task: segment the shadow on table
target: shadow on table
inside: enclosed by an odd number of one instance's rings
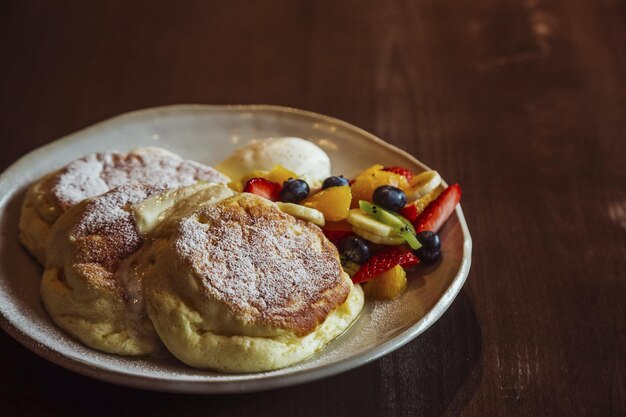
[[[417,339],[393,353],[375,362],[338,376],[289,388],[266,392],[236,395],[204,396],[166,394],[125,388],[89,379],[65,370],[42,359],[23,348],[4,333],[0,331],[0,349],[3,353],[3,365],[0,369],[0,380],[5,381],[0,389],[4,411],[11,410],[11,416],[79,416],[171,416],[196,415],[229,416],[253,415],[257,417],[281,415],[313,416],[328,415],[332,416],[347,415],[371,416],[376,415],[458,415],[469,401],[482,376],[479,364],[481,349],[481,335],[473,307],[467,293],[463,290],[450,308],[439,321]]]

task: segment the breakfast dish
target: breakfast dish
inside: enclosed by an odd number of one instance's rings
[[[121,206],[134,229],[127,237],[141,244],[117,260],[93,259],[94,266],[104,269],[115,283],[121,283],[123,308],[139,314],[156,329],[147,331],[158,339],[157,352],[147,355],[119,352],[121,356],[82,345],[79,335],[70,336],[52,324],[55,312],[45,312],[38,297],[41,271],[15,244],[18,235],[9,228],[0,240],[0,324],[9,334],[39,354],[71,370],[116,383],[154,389],[183,392],[237,392],[266,389],[308,381],[347,370],[390,352],[418,335],[439,318],[459,290],[468,272],[471,242],[458,202],[460,187],[446,185],[439,177],[408,155],[343,122],[302,111],[264,106],[233,107],[179,106],[131,114],[109,121],[37,150],[15,164],[0,177],[0,221],[5,225],[16,224],[20,213],[21,189],[65,163],[102,150],[101,144],[124,150],[132,136],[134,146],[163,146],[204,163],[217,164],[236,152],[235,147],[263,137],[304,137],[326,153],[333,164],[327,175],[313,180],[283,159],[249,170],[222,187],[223,195],[209,202],[215,184],[203,180],[186,187],[163,188]],[[329,295],[345,293],[344,284],[326,294],[323,285],[315,284],[304,293],[323,292],[327,314],[307,314],[316,325],[303,326],[267,319],[276,315],[248,315],[248,307],[264,299],[254,290],[219,298],[199,284],[209,282],[212,289],[231,288],[219,273],[221,263],[201,250],[182,252],[164,243],[177,241],[183,224],[210,228],[231,214],[230,202],[250,215],[246,228],[273,221],[286,225],[305,224],[310,238],[321,238],[326,250],[308,256],[332,253],[341,272],[339,282],[351,286],[345,301]],[[218,307],[225,317],[243,327],[243,337],[254,338],[255,328],[287,335],[293,341],[332,333],[323,328],[337,315],[343,317],[336,326],[339,330],[312,350],[314,356],[266,366],[235,369],[228,364],[233,355],[226,354],[226,366],[206,362],[198,343],[212,348],[212,341],[193,343],[208,334],[236,338],[221,319],[211,315]],[[73,260],[73,242],[91,239],[75,239],[79,215],[63,226],[63,215],[52,228],[67,239],[63,256],[54,255],[56,266],[70,271],[81,263]],[[416,181],[410,180],[397,167],[404,167],[412,176],[434,184],[434,209],[422,204]],[[372,184],[356,180],[371,168],[376,179],[393,173],[398,184]],[[409,221],[422,248],[414,249],[406,229],[389,216]],[[385,185],[401,190],[408,201],[400,208],[401,194],[387,189],[382,201],[374,198],[373,192]],[[440,237],[439,242],[418,239],[421,224]],[[188,340],[175,330],[176,321],[197,330]],[[229,257],[252,253],[253,249],[228,251]],[[172,316],[156,317],[172,303]],[[284,240],[284,236],[268,234],[268,242]],[[372,195],[363,197],[358,193],[374,185]],[[211,213],[218,222],[209,222],[199,213]],[[180,280],[173,267],[187,275]],[[161,263],[157,271],[150,271],[151,265]],[[294,295],[283,300],[308,299]],[[195,199],[201,188],[208,194]],[[428,261],[430,255],[435,263],[423,268]],[[81,283],[70,288],[82,292]],[[238,270],[226,262],[228,271]],[[338,174],[346,175],[347,186]],[[165,329],[157,330],[159,320]],[[69,282],[64,275],[57,280]],[[82,309],[77,315],[88,316]],[[51,237],[50,242],[64,240]]]
[[[20,218],[20,240],[37,259],[41,264],[45,263],[45,248],[50,228],[63,212],[86,198],[97,196],[113,188],[123,185],[137,183],[154,185],[159,184],[169,187],[174,187],[191,184],[199,180],[214,182],[227,182],[227,178],[212,168],[193,161],[188,161],[173,153],[161,148],[151,147],[144,147],[125,153],[111,151],[94,153],[82,157],[55,171],[44,176],[29,188],[24,201]]]
[[[355,321],[364,306],[363,282],[367,299],[393,300],[407,288],[406,269],[421,263],[434,263],[442,253],[438,230],[458,205],[461,193],[458,184],[445,188],[437,171],[426,171],[416,176],[406,167],[373,165],[349,180],[342,175],[313,179],[311,175],[330,171],[330,161],[324,150],[299,138],[258,139],[239,149],[219,167],[245,166],[269,159],[276,165],[266,170],[255,167],[248,172],[228,171],[239,180],[226,185],[207,180],[172,189],[172,184],[148,185],[144,168],[126,163],[118,170],[127,174],[120,182],[137,182],[111,189],[103,194],[74,203],[53,223],[47,243],[45,269],[40,287],[44,307],[60,327],[94,349],[121,355],[146,355],[156,352],[162,344],[177,358],[190,366],[224,372],[255,372],[273,370],[297,363],[313,355],[342,333]],[[177,185],[198,175],[195,171],[177,177]],[[152,166],[145,171],[157,178],[173,178],[151,170]],[[298,174],[284,165],[294,166],[304,174]],[[306,164],[307,150],[312,152]],[[118,172],[104,178],[118,177]],[[113,155],[107,151],[96,155]]]

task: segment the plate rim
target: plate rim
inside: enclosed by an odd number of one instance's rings
[[[463,237],[461,265],[451,284],[427,313],[418,321],[397,335],[375,347],[342,361],[325,364],[309,369],[300,369],[288,374],[269,375],[265,377],[231,381],[176,380],[152,375],[139,375],[121,370],[115,370],[66,355],[40,343],[16,326],[11,319],[5,316],[4,306],[0,304],[0,327],[15,340],[37,355],[59,366],[82,375],[118,385],[155,391],[179,393],[208,394],[238,393],[263,391],[305,383],[336,375],[372,362],[403,346],[424,332],[442,316],[452,303],[462,288],[468,276],[471,264],[472,240],[460,203],[455,209]],[[93,133],[107,126],[128,119],[141,119],[153,113],[171,116],[181,112],[197,111],[268,112],[284,113],[308,118],[339,126],[352,131],[367,139],[400,155],[425,169],[431,168],[407,152],[348,122],[332,117],[306,110],[276,105],[252,104],[221,105],[217,104],[175,104],[131,111],[105,119],[45,144],[30,151],[8,166],[0,175],[0,189],[14,171],[40,155],[57,148],[66,146],[87,133]],[[11,193],[0,198],[0,207],[4,207],[7,200],[16,193]]]

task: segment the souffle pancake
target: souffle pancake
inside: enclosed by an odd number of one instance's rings
[[[306,359],[346,330],[359,314],[364,304],[363,292],[342,269],[336,248],[324,236],[318,227],[282,212],[275,203],[251,194],[243,193],[204,207],[189,214],[163,223],[137,255],[137,273],[143,277],[147,312],[158,334],[170,352],[183,362],[194,367],[229,372],[247,372],[277,369]]]
[[[45,249],[50,228],[65,211],[87,198],[98,196],[116,187],[131,184],[159,185],[171,188],[192,184],[199,180],[216,183],[223,183],[228,181],[227,177],[210,167],[194,161],[186,160],[175,154],[164,149],[155,147],[144,147],[125,153],[110,151],[94,153],[73,161],[64,167],[46,175],[29,188],[23,203],[19,225],[21,241],[40,263],[45,264]]]

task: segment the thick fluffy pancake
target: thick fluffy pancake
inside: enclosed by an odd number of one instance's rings
[[[143,242],[143,238],[137,229],[130,206],[162,191],[162,187],[143,185],[125,185],[100,196],[85,200],[65,212],[52,227],[49,242],[47,263],[40,287],[43,304],[53,319],[59,326],[91,347],[106,352],[128,355],[146,354],[155,350],[160,344],[143,308],[140,277],[134,275],[132,280],[127,279],[127,270],[135,266],[127,259],[139,249]]]
[[[169,188],[192,184],[198,180],[221,183],[229,180],[212,168],[193,161],[184,160],[177,155],[160,148],[140,148],[129,153],[107,152],[95,153],[76,160],[59,170],[45,176],[28,190],[22,209],[19,227],[21,241],[41,263],[45,263],[45,247],[50,228],[63,212],[85,199],[102,194],[116,187],[129,184],[163,185]]]
[[[280,368],[307,358],[343,332],[359,314],[363,305],[363,295],[359,286],[353,286],[349,277],[342,271],[336,248],[325,239],[319,228],[281,212],[273,203],[259,197],[244,193],[200,209],[169,224],[165,222],[153,238],[135,258],[142,267],[138,272],[145,277],[144,286],[148,313],[161,339],[174,355],[191,366],[230,372],[259,371]]]

